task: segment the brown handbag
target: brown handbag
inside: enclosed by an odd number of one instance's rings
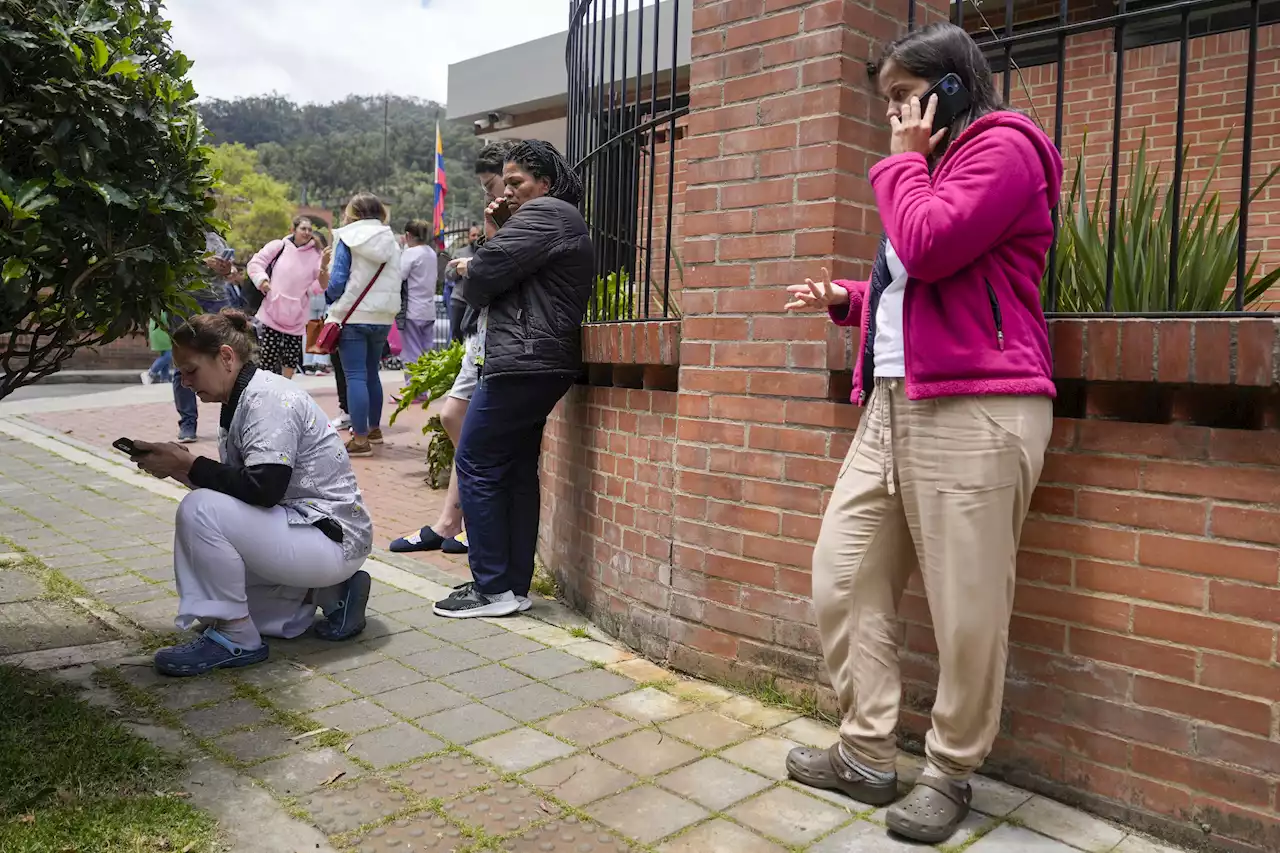
[[[324,319],[313,319],[307,321],[305,333],[305,350],[307,354],[320,355],[327,354],[320,351],[317,344],[322,329],[324,325]]]

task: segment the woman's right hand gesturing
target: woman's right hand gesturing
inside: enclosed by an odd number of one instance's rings
[[[784,307],[787,311],[804,310],[826,310],[834,306],[848,305],[849,293],[845,288],[832,283],[829,271],[825,267],[821,269],[821,280],[817,282],[806,278],[804,285],[788,285],[789,300]]]

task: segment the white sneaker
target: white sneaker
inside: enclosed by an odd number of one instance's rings
[[[532,608],[532,602],[529,596],[515,596],[518,603],[517,612],[525,612]]]
[[[149,371],[142,371],[140,374],[141,383],[148,386],[154,384],[155,379]]]
[[[330,421],[329,424],[335,430],[340,431],[349,430],[351,426],[350,414],[342,413]]]

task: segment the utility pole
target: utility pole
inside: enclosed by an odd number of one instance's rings
[[[389,100],[388,95],[384,94],[384,176],[383,192],[384,200],[387,195],[389,190]]]

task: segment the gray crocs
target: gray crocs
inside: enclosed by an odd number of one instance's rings
[[[886,815],[886,824],[891,831],[908,839],[930,844],[942,843],[951,837],[970,811],[972,792],[970,785],[924,773],[910,793],[900,802],[889,809]]]
[[[863,804],[878,806],[888,805],[897,795],[897,775],[883,782],[872,781],[851,767],[841,754],[838,743],[825,750],[797,747],[790,750],[786,760],[786,767],[790,777],[807,786],[820,789],[837,791]]]

